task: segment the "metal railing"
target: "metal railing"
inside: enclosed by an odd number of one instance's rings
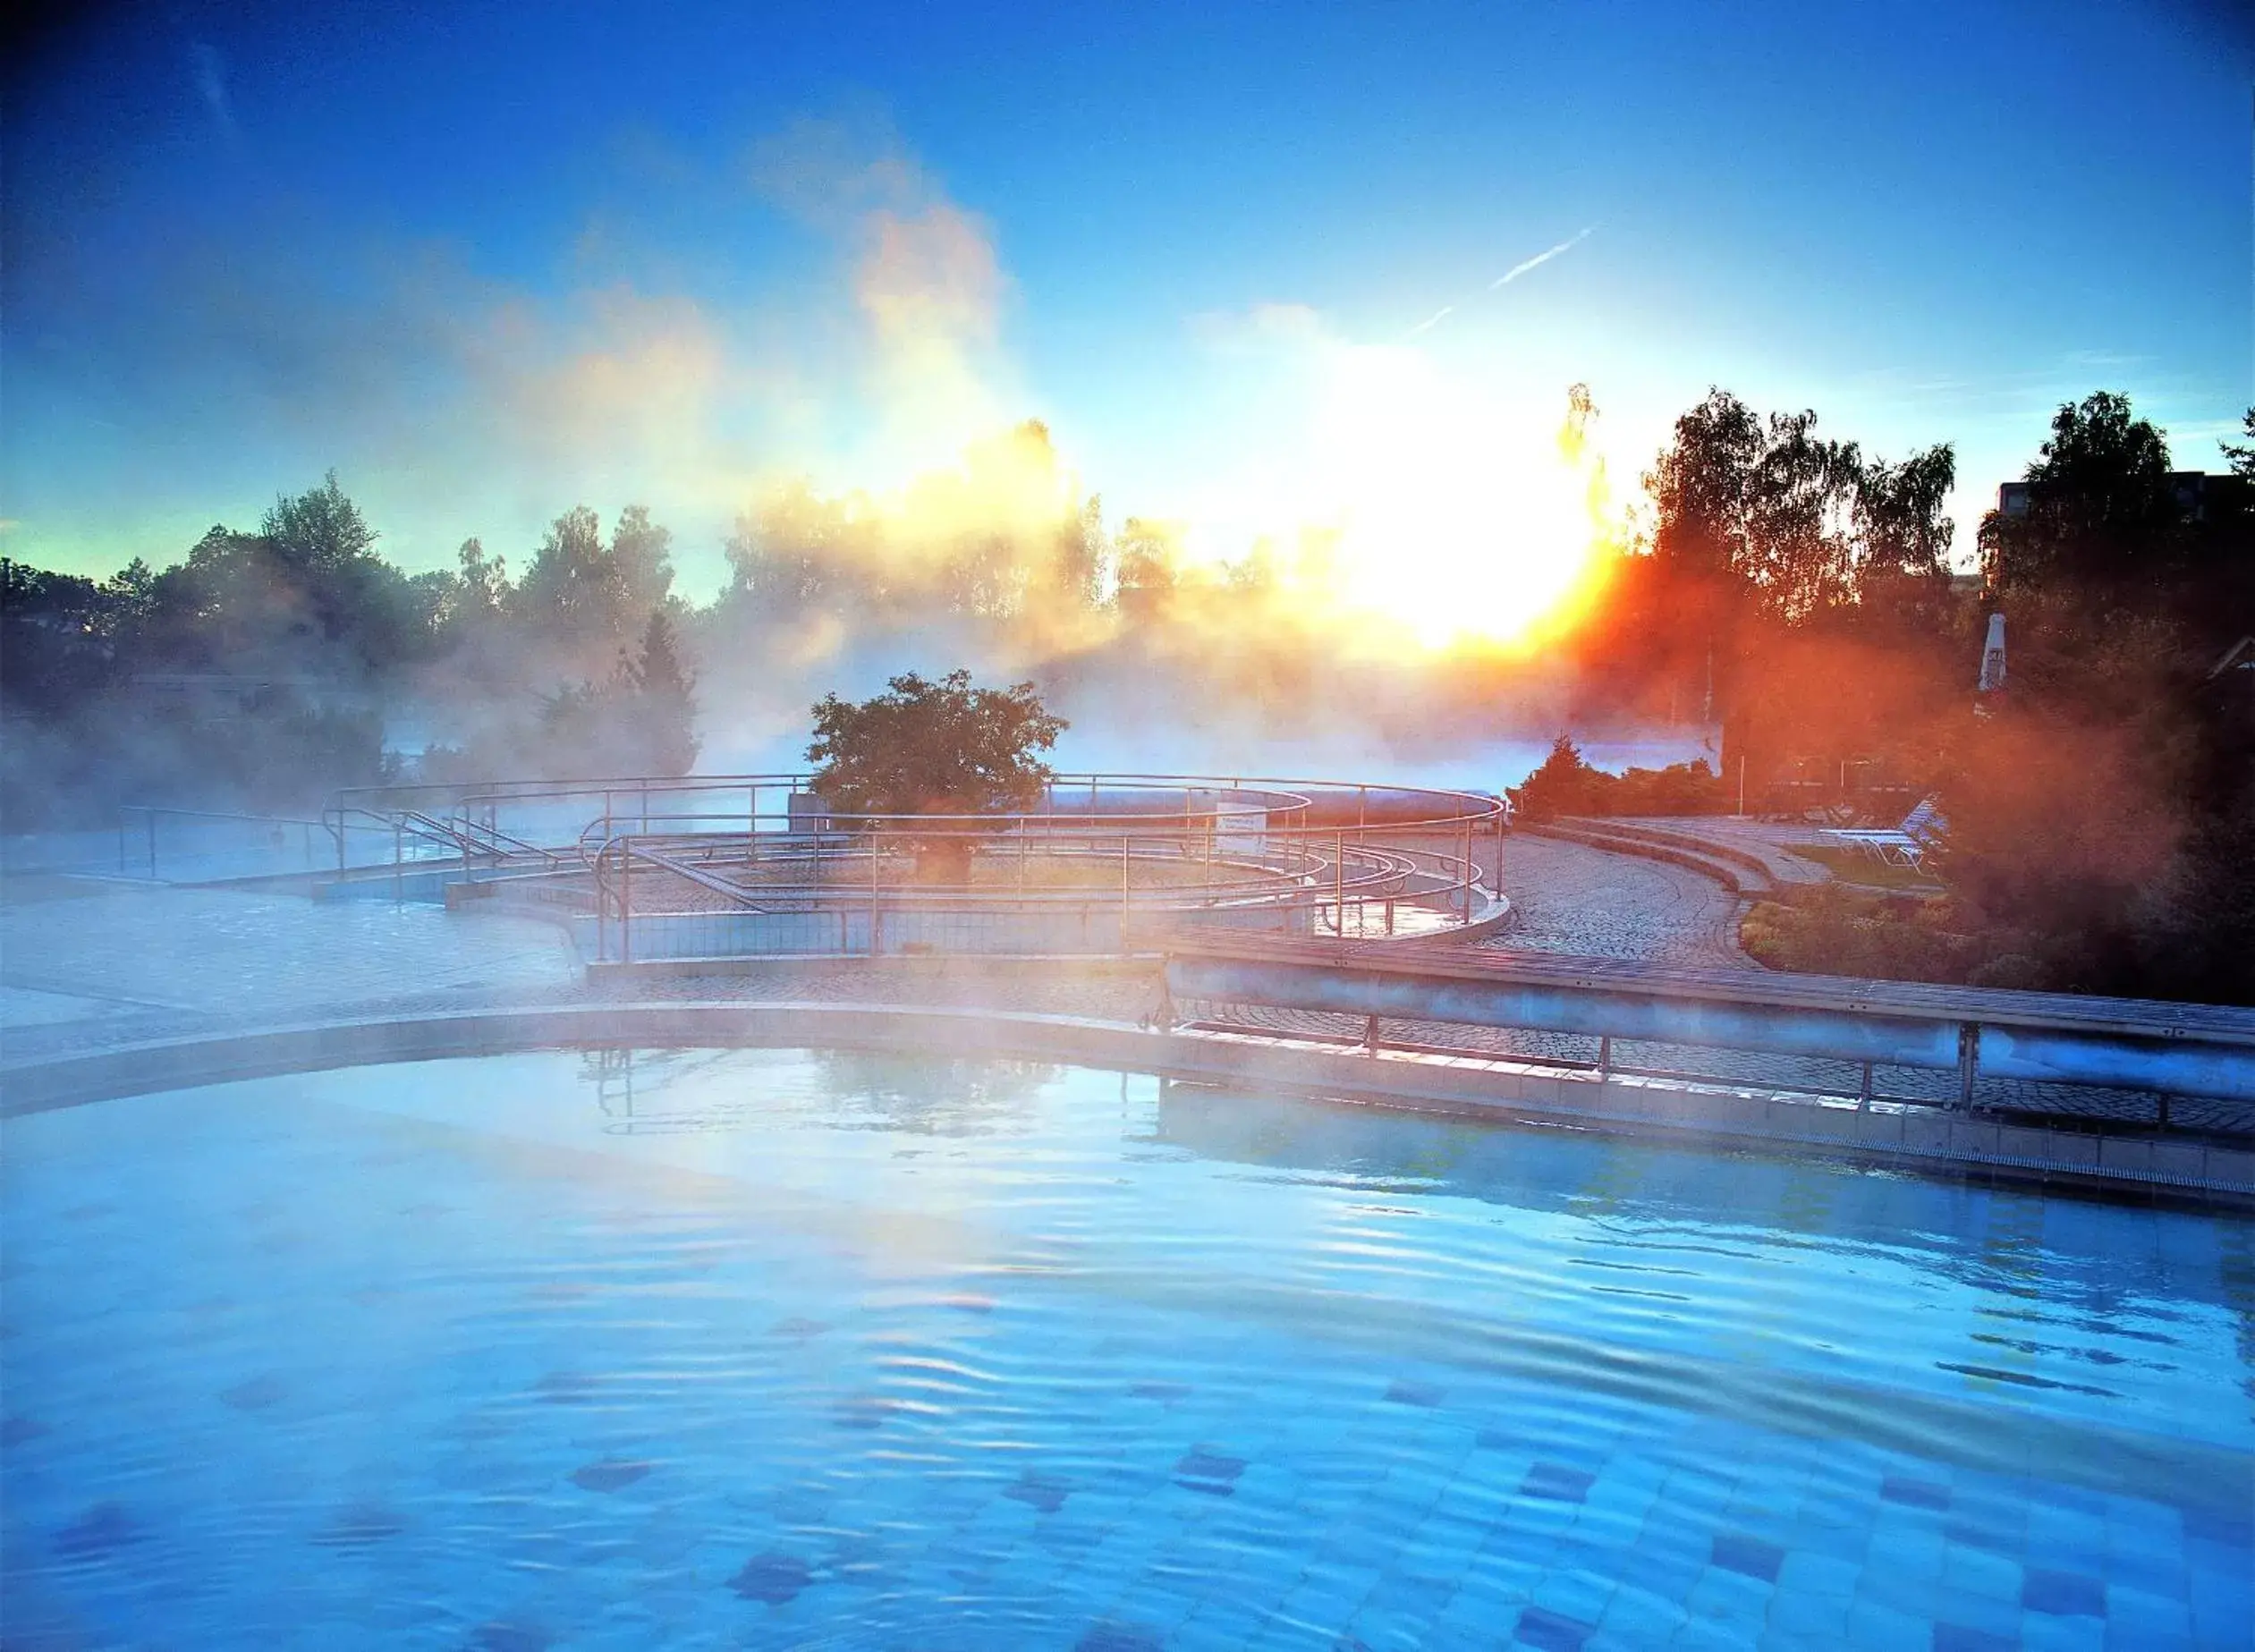
[[[618,832],[589,848],[598,960],[632,962],[653,953],[638,936],[665,936],[664,955],[711,955],[767,951],[992,950],[1007,938],[1021,951],[1137,951],[1140,928],[1200,921],[1286,933],[1408,934],[1462,921],[1489,898],[1478,861],[1435,850],[1354,841],[1344,830],[1268,830],[1256,842],[1228,844],[1198,823],[1124,823],[1119,816],[1018,817],[1006,830],[901,820],[784,834]],[[936,860],[957,877],[937,883],[921,869]]]
[[[1190,920],[1287,933],[1377,936],[1427,932],[1471,921],[1490,905],[1500,868],[1482,868],[1475,843],[1497,833],[1501,804],[1481,794],[1338,783],[1109,775],[1061,777],[1045,788],[1038,808],[989,815],[845,817],[793,804],[803,792],[786,792],[784,811],[674,809],[660,787],[620,823],[618,788],[608,788],[606,816],[584,828],[577,847],[590,873],[595,953],[599,962],[758,953],[997,950],[1114,953],[1145,949],[1140,929]],[[553,789],[510,792],[513,801],[558,795]],[[496,793],[465,797],[467,807],[485,807]],[[591,792],[574,784],[560,793],[582,799]]]
[[[1450,948],[1409,955],[1380,948],[1180,933],[1169,938],[1165,970],[1169,1003],[1188,999],[1352,1018],[1370,1050],[1382,1047],[1381,1023],[1390,1021],[1573,1035],[1597,1041],[1598,1076],[1633,1071],[1649,1076],[1693,1076],[1679,1070],[1616,1066],[1615,1047],[1630,1042],[1841,1063],[1861,1077],[1853,1099],[1933,1103],[1933,1096],[1878,1097],[1874,1069],[1903,1069],[1953,1075],[1943,1104],[1971,1110],[1982,1080],[2135,1090],[2155,1097],[2153,1122],[2167,1128],[2174,1097],[2255,1105],[2255,1010],[1825,977],[1677,970],[1637,962]]]
[[[683,777],[640,775],[353,788],[335,794],[323,818],[340,834],[350,825],[391,830],[396,871],[411,840],[454,856],[464,878],[563,874],[572,868],[587,879],[598,961],[641,956],[636,935],[671,935],[675,956],[691,930],[716,951],[807,950],[818,930],[840,952],[992,944],[1014,933],[1034,950],[1046,939],[1071,951],[1131,949],[1135,925],[1183,917],[1310,934],[1388,936],[1471,923],[1500,882],[1500,845],[1482,868],[1478,843],[1502,836],[1505,805],[1490,794],[1362,782],[1108,773],[1053,776],[1026,809],[968,815],[834,815],[800,772]],[[922,874],[930,861],[953,864],[967,876],[946,881]]]
[[[123,805],[118,810],[116,865],[119,875],[162,882],[167,873],[199,879],[284,874],[318,869],[330,850],[329,828],[325,821],[295,817],[148,805]]]

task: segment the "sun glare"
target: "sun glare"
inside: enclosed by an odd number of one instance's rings
[[[1303,600],[1323,618],[1369,632],[1372,646],[1530,648],[1569,626],[1594,597],[1621,528],[1606,487],[1604,463],[1589,435],[1587,401],[1571,410],[1563,399],[1513,412],[1456,381],[1420,350],[1340,345],[1328,354],[1311,407],[1303,462],[1267,518],[1290,524],[1277,538],[1313,531],[1329,536],[1328,578],[1302,590]],[[1218,548],[1220,535],[1200,537]]]

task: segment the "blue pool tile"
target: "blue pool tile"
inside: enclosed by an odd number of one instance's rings
[[[1812,1597],[1846,1600],[1853,1596],[1863,1567],[1859,1561],[1797,1546],[1787,1551],[1781,1563],[1777,1579],[1779,1597]]]
[[[1583,1502],[1597,1477],[1585,1470],[1547,1461],[1537,1461],[1528,1471],[1520,1487],[1522,1495],[1540,1499],[1576,1503]]]
[[[469,1643],[474,1652],[544,1652],[555,1643],[555,1636],[544,1627],[528,1622],[513,1621],[493,1621],[481,1625],[473,1634]]]
[[[78,1520],[56,1532],[53,1546],[58,1556],[68,1561],[97,1561],[108,1558],[123,1549],[144,1540],[148,1533],[116,1502],[105,1502],[89,1507]]]
[[[1028,1470],[1022,1473],[1017,1480],[1004,1489],[1003,1496],[1032,1507],[1044,1514],[1054,1514],[1062,1507],[1072,1490],[1072,1482],[1055,1475]]]
[[[1075,1652],[1163,1652],[1165,1639],[1157,1630],[1145,1623],[1122,1621],[1105,1621],[1091,1626],[1074,1643]]]
[[[584,1465],[570,1477],[573,1483],[583,1489],[598,1492],[612,1492],[635,1483],[649,1476],[652,1466],[645,1461],[623,1460],[602,1460]]]
[[[1522,1608],[1513,1634],[1513,1643],[1547,1652],[1581,1652],[1585,1642],[1595,1631],[1595,1625],[1531,1605]]]
[[[1782,1585],[1768,1606],[1767,1622],[1785,1644],[1818,1648],[1835,1648],[1846,1640],[1848,1618],[1854,1599],[1851,1594],[1824,1594],[1798,1590]]]
[[[223,1390],[219,1396],[223,1402],[233,1409],[241,1411],[258,1411],[273,1407],[286,1396],[287,1389],[278,1377],[267,1374]]]
[[[1741,1533],[1717,1533],[1712,1542],[1712,1564],[1716,1567],[1773,1583],[1777,1580],[1785,1554],[1782,1546]]]
[[[1440,1385],[1420,1381],[1403,1379],[1393,1381],[1382,1397],[1387,1402],[1426,1408],[1439,1407],[1445,1401],[1447,1390]]]
[[[1849,1605],[1846,1643],[1862,1652],[1900,1652],[1931,1643],[1933,1623],[1923,1616],[1894,1609],[1861,1597]]]
[[[786,1554],[769,1551],[750,1558],[727,1586],[742,1597],[777,1605],[793,1600],[813,1582],[812,1571],[801,1558]]]
[[[2017,1601],[2021,1597],[2024,1577],[2023,1567],[2018,1560],[1977,1547],[1955,1545],[1945,1550],[1941,1576],[1947,1588],[1988,1598]]]
[[[2081,1573],[2032,1567],[2026,1569],[2021,1596],[2022,1606],[2030,1612],[2064,1615],[2086,1615],[2104,1619],[2107,1611],[2106,1588],[2098,1578]]]
[[[403,1529],[400,1517],[379,1504],[365,1504],[347,1507],[313,1536],[312,1541],[322,1546],[350,1549],[369,1546],[397,1535]]]
[[[1132,1397],[1151,1401],[1171,1407],[1191,1397],[1195,1391],[1190,1385],[1169,1381],[1144,1381],[1132,1384],[1128,1391]]]
[[[1931,1652],[2017,1652],[2022,1641],[2016,1633],[2008,1634],[1947,1621],[1937,1621],[1932,1627]]]
[[[862,1394],[843,1396],[833,1407],[833,1421],[838,1427],[865,1431],[877,1429],[903,1408],[899,1401],[882,1395]]]
[[[2182,1517],[2183,1535],[2188,1538],[2244,1550],[2255,1550],[2255,1513],[2220,1510],[2213,1507],[2185,1508]]]
[[[2016,1559],[2025,1552],[2025,1541],[2017,1532],[1998,1528],[1985,1521],[1958,1516],[1945,1523],[1943,1534],[1946,1543],[1954,1547],[1977,1548],[1994,1555]]]
[[[1694,1621],[1742,1632],[1749,1640],[1758,1636],[1776,1592],[1773,1586],[1742,1573],[1712,1567],[1700,1575],[1683,1601],[1687,1612]]]
[[[1946,1484],[1903,1477],[1888,1476],[1883,1481],[1879,1494],[1884,1500],[1928,1510],[1946,1510],[1951,1504],[1951,1489]]]
[[[1194,1448],[1177,1461],[1174,1470],[1178,1481],[1186,1480],[1233,1483],[1241,1477],[1247,1465],[1243,1459],[1212,1452],[1200,1447]]]
[[[2155,1596],[2136,1589],[2121,1588],[2110,1580],[2107,1588],[2107,1626],[2109,1645],[2117,1643],[2158,1648],[2189,1644],[2192,1635],[2192,1619],[2187,1602],[2183,1598]]]
[[[1580,1566],[1554,1571],[1537,1586],[1531,1605],[1571,1621],[1594,1623],[1600,1620],[1618,1587],[1616,1576]]]
[[[1600,1633],[1608,1643],[1643,1646],[1665,1645],[1691,1622],[1680,1596],[1642,1586],[1641,1579],[1635,1584],[1625,1584],[1615,1590],[1606,1604],[1599,1623]]]
[[[2108,1626],[2103,1620],[2081,1615],[2066,1616],[2032,1614],[2023,1620],[2019,1652],[2105,1652]]]

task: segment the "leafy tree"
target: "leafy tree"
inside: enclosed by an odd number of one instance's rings
[[[2243,417],[2242,430],[2251,438],[2247,443],[2218,442],[2231,473],[2242,478],[2255,479],[2255,407],[2251,407]]]
[[[1073,610],[1093,609],[1099,602],[1110,553],[1103,524],[1100,496],[1091,496],[1076,513],[1067,519],[1056,533],[1047,572],[1047,594],[1055,601]]]
[[[1592,813],[1591,800],[1597,783],[1606,777],[1587,763],[1577,745],[1565,733],[1558,735],[1544,761],[1513,794],[1518,806],[1531,821]]]
[[[610,605],[599,518],[593,510],[581,504],[555,518],[516,592],[520,614],[529,622],[557,631],[598,631],[608,618]]]
[[[1020,565],[1014,544],[1002,533],[979,533],[957,540],[937,571],[937,593],[943,607],[948,612],[980,619],[1001,621],[1013,618],[1022,611],[1027,572]]]
[[[1943,512],[1956,479],[1954,450],[1944,443],[1893,465],[1875,458],[1866,462],[1858,486],[1856,508],[1861,550],[1857,579],[1859,606],[1874,623],[1901,638],[1941,636],[1954,617],[1949,594],[1949,555],[1956,524]]]
[[[686,775],[693,765],[699,744],[694,735],[693,676],[685,670],[679,657],[674,624],[665,606],[652,608],[637,659],[622,661],[621,685],[627,691],[624,710],[626,732],[642,772],[671,775]]]
[[[1980,528],[1980,546],[1988,583],[1998,591],[2066,586],[2101,600],[2156,591],[2178,553],[2182,514],[2170,485],[2171,458],[2164,434],[2149,421],[2135,417],[2127,396],[2103,391],[2056,410],[2049,438],[2025,473],[2027,504],[2023,515],[1990,512]]]
[[[695,708],[692,679],[680,662],[672,615],[662,606],[651,611],[638,653],[621,650],[614,674],[606,682],[566,682],[541,699],[530,750],[515,754],[551,775],[604,774],[682,775],[692,767],[699,745],[693,732]]]
[[[889,679],[887,691],[859,703],[844,701],[833,691],[813,707],[815,737],[806,754],[818,767],[811,790],[835,812],[843,816],[972,816],[1034,807],[1053,771],[1036,754],[1051,750],[1067,723],[1046,710],[1030,682],[1002,689],[974,687],[969,673],[958,668],[935,683],[912,672]],[[971,845],[965,837],[920,839],[920,858],[928,875],[959,883],[968,877]]]
[[[319,486],[294,497],[280,496],[263,518],[259,531],[284,566],[339,572],[372,557],[377,536],[367,522],[357,504],[343,493],[333,469]]]
[[[670,531],[652,521],[646,507],[631,505],[622,513],[607,546],[596,512],[582,504],[555,519],[513,597],[513,606],[521,619],[572,656],[582,671],[594,669],[638,633],[650,612],[665,599],[671,588]]]
[[[671,531],[651,521],[648,507],[634,504],[624,508],[614,528],[606,580],[617,616],[625,616],[630,626],[633,618],[651,612],[668,598],[674,576],[670,557]]]
[[[1171,606],[1178,586],[1178,534],[1170,524],[1132,516],[1124,522],[1117,545],[1117,605],[1122,616],[1134,625],[1163,621]]]
[[[463,541],[457,553],[461,592],[457,610],[458,616],[468,621],[489,621],[499,616],[510,594],[505,557],[488,557],[479,538],[473,537]]]
[[[873,560],[869,527],[851,522],[836,503],[819,498],[800,483],[763,500],[757,509],[739,515],[724,551],[733,575],[727,599],[733,605],[753,606],[763,619],[788,619],[812,608],[832,605],[859,587],[858,572]]]

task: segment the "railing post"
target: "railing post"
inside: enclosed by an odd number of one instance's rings
[[[394,822],[394,890],[395,904],[401,903],[403,897],[403,825],[395,818]]]
[[[1869,1111],[1874,1095],[1873,1061],[1867,1059],[1861,1063],[1861,1081],[1858,1100],[1859,1111]]]
[[[1959,1067],[1960,1087],[1958,1104],[1961,1110],[1971,1111],[1974,1103],[1974,1089],[1978,1061],[1979,1037],[1979,1022],[1962,1022],[1959,1031]]]
[[[631,839],[621,841],[621,915],[620,921],[622,963],[631,964],[632,961],[631,931],[632,911],[631,877],[632,851]]]
[[[1344,830],[1335,834],[1335,931],[1343,943],[1345,938],[1344,897]]]
[[[870,915],[869,956],[875,957],[881,953],[881,914],[879,887],[881,849],[881,826],[871,825],[869,849],[870,862],[869,906]]]
[[[1608,1036],[1601,1036],[1598,1055],[1598,1072],[1601,1082],[1609,1082],[1611,1072],[1612,1038]]]

